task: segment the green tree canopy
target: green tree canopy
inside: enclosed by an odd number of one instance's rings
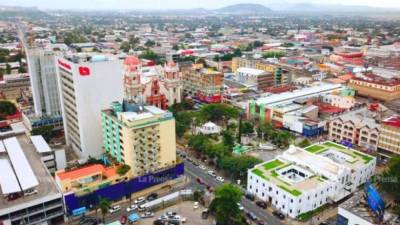
[[[400,156],[395,156],[390,159],[389,164],[387,168],[382,174],[382,179],[379,179],[378,182],[379,185],[382,189],[391,194],[395,197],[396,201],[399,202],[400,200]],[[400,205],[396,211],[400,212]]]
[[[235,108],[229,105],[225,104],[210,104],[206,105],[201,108],[201,112],[204,116],[206,120],[209,120],[215,122],[221,121],[223,119],[229,120],[231,118],[237,118],[239,114],[239,111]]]
[[[236,187],[231,184],[224,184],[223,186],[219,187],[215,190],[215,199],[211,203],[209,208],[211,212],[214,212],[217,222],[217,224],[222,225],[243,225],[242,218],[239,208],[237,204],[240,200],[243,194],[240,189]]]
[[[11,102],[9,101],[0,101],[0,116],[5,116],[3,117],[15,114],[17,110],[16,106]]]

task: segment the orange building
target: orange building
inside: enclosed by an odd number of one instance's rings
[[[57,184],[63,192],[73,191],[76,193],[87,193],[97,189],[108,185],[117,182],[123,178],[118,175],[116,171],[118,167],[106,167],[101,164],[95,164],[71,170],[70,171],[62,170],[55,172],[55,179]]]

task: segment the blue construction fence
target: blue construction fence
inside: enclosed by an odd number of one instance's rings
[[[99,202],[99,198],[106,198],[111,201],[117,201],[129,196],[133,193],[140,191],[145,189],[165,182],[171,180],[175,179],[184,174],[184,164],[180,163],[174,167],[161,171],[155,173],[151,173],[125,181],[121,181],[121,182],[98,189],[95,191],[85,195],[80,196],[76,196],[75,193],[64,195],[65,206],[67,211],[68,215],[72,215],[72,211],[80,208],[85,207],[88,209],[95,207]]]

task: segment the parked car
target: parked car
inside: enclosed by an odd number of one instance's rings
[[[273,211],[273,215],[280,219],[281,220],[285,219],[285,218],[284,214],[278,211]]]
[[[165,225],[165,222],[162,220],[160,219],[156,219],[158,220],[153,221],[153,225]]]
[[[216,181],[217,180],[221,182],[224,182],[224,178],[220,176],[216,177]]]
[[[121,210],[121,206],[117,205],[113,206],[112,205],[109,209],[109,213],[112,214],[113,214]]]
[[[248,212],[247,211],[246,216],[253,221],[256,221],[258,219],[256,215],[252,212]]]
[[[12,201],[17,199],[23,196],[22,195],[21,193],[12,193],[14,194],[9,194],[7,197],[7,201]]]
[[[150,211],[146,211],[145,213],[141,214],[141,218],[149,218],[154,217],[154,213]]]
[[[193,207],[195,209],[199,208],[199,202],[194,202]]]
[[[258,220],[257,223],[257,225],[267,225],[266,222],[262,221],[263,220]]]
[[[204,184],[204,181],[199,177],[197,178],[196,179],[199,184]]]
[[[141,205],[139,205],[138,208],[137,208],[139,212],[143,212],[146,211],[146,207],[144,207]]]
[[[207,209],[205,209],[203,210],[201,215],[202,219],[207,219],[208,218],[209,210]]]
[[[198,166],[200,164],[198,162],[194,161],[192,163],[193,165]]]
[[[24,196],[28,196],[37,194],[39,192],[35,189],[30,189],[32,190],[28,190],[24,192]]]
[[[126,208],[126,212],[130,212],[135,210],[139,207],[135,204],[131,205]]]
[[[134,201],[135,204],[138,204],[143,203],[147,200],[143,197],[140,197],[135,200]]]
[[[151,201],[157,199],[158,195],[157,193],[151,193],[151,194],[147,196],[147,201]]]
[[[266,209],[267,208],[267,204],[263,201],[257,201],[256,204],[258,206],[261,208]]]
[[[244,209],[245,208],[241,205],[242,204],[238,202],[237,204],[240,211],[243,211]]]
[[[181,215],[177,215],[173,218],[176,220],[181,221],[179,222],[184,223],[188,220],[184,217],[179,216]]]
[[[176,214],[178,213],[171,211],[169,211],[164,214],[169,217],[174,216],[178,215]]]
[[[120,223],[123,224],[125,224],[127,221],[127,216],[126,215],[122,215],[120,219]]]
[[[199,168],[203,170],[206,170],[206,167],[203,165],[199,165]]]
[[[250,200],[253,201],[255,200],[255,196],[254,195],[250,193],[246,193],[245,197]]]
[[[209,170],[208,173],[210,176],[215,177],[216,175],[214,171],[213,170]]]

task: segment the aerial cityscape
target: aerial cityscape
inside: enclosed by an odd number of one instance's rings
[[[182,0],[79,0],[62,1],[36,0],[0,1],[0,225],[181,225],[400,225],[400,2],[392,0],[338,0],[327,3],[313,0],[206,0],[202,1]]]

